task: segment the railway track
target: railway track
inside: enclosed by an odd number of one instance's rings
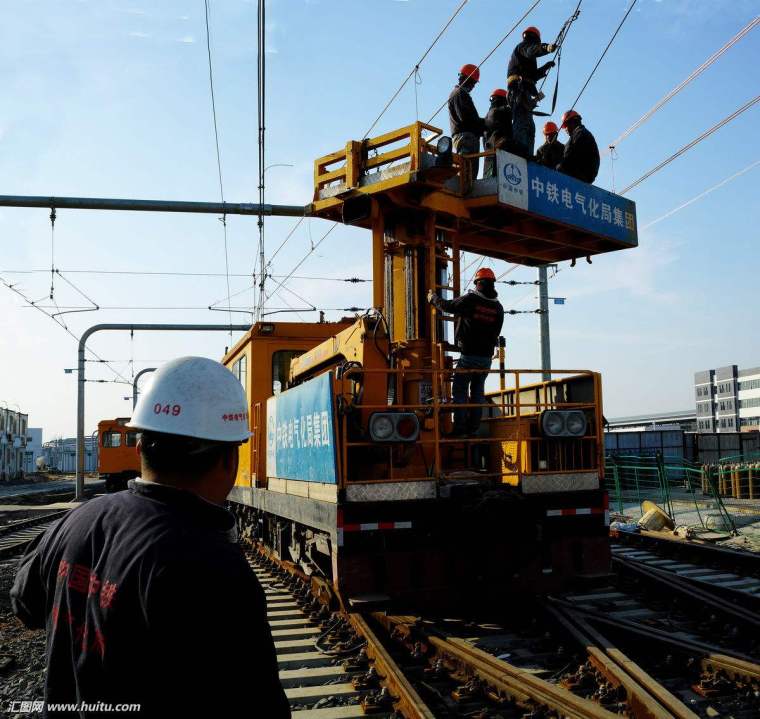
[[[565,595],[540,606],[511,610],[503,624],[434,619],[376,611],[346,613],[329,609],[316,579],[308,583],[290,563],[252,552],[254,570],[266,588],[269,613],[284,685],[297,719],[337,719],[368,714],[416,719],[432,717],[476,717],[480,719],[522,717],[588,717],[606,719],[620,715],[637,718],[674,717],[681,719],[728,716],[743,719],[760,715],[760,667],[752,655],[737,651],[735,636],[712,644],[714,625],[700,628],[698,619],[678,614],[666,606],[651,606],[651,597],[636,584],[623,592],[620,587],[602,587],[588,594]]]
[[[8,556],[23,551],[27,545],[65,514],[66,510],[14,522],[0,528],[0,557]]]

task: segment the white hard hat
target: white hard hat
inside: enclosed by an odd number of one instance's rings
[[[160,367],[155,373],[150,386],[140,397],[128,427],[219,442],[244,442],[251,436],[246,394],[242,386],[232,373],[220,363],[207,358],[190,356],[175,359]]]

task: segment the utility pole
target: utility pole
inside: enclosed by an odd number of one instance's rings
[[[549,317],[548,274],[548,265],[538,267],[539,303],[540,349],[541,357],[542,380],[547,381],[551,379],[551,375],[550,371],[551,367],[550,340]]]
[[[138,397],[138,381],[143,375],[147,373],[156,371],[157,368],[153,367],[149,367],[141,370],[136,374],[133,381],[132,404],[133,411],[136,405]]]

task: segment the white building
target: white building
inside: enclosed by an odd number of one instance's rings
[[[76,473],[76,437],[55,439],[44,443],[42,454],[49,469],[65,473]],[[85,441],[85,456],[84,471],[88,473],[97,471],[97,441],[95,436],[86,436]]]
[[[741,370],[735,365],[695,373],[695,390],[697,425],[697,432],[737,432],[760,431],[760,367]]]
[[[42,456],[43,450],[43,432],[42,428],[28,428],[27,433],[27,443],[24,455],[23,471],[26,473],[32,473],[37,471],[37,459]]]
[[[28,416],[20,411],[15,411],[7,407],[0,408],[0,481],[19,478],[23,475],[24,467],[24,454],[27,442],[27,430]]]

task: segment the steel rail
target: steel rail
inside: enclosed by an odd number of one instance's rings
[[[67,511],[55,512],[13,523],[0,528],[0,557],[15,553],[30,543],[67,513]]]
[[[697,715],[620,650],[610,641],[581,618],[562,611],[554,607],[547,606],[547,611],[560,622],[565,629],[581,644],[585,645],[591,656],[594,664],[609,678],[619,683],[627,691],[629,704],[635,712],[635,716],[658,717],[663,716],[663,708],[677,719],[699,719]]]
[[[0,207],[16,207],[57,209],[157,212],[194,213],[225,215],[271,216],[300,217],[311,215],[311,205],[276,205],[270,204],[159,200],[111,198],[44,196],[0,195]]]

